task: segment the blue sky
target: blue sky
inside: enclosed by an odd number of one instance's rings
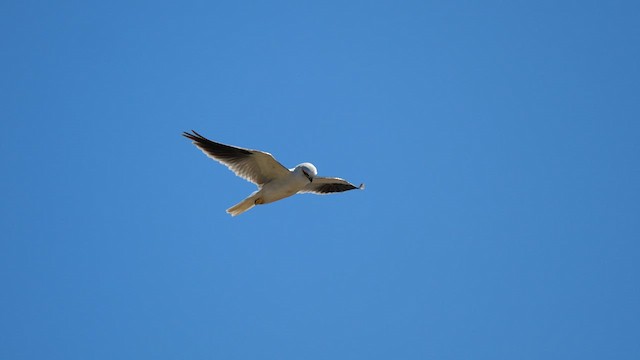
[[[0,204],[0,358],[7,359],[636,359],[640,358],[640,175],[638,169],[640,150],[640,7],[632,1],[339,2],[83,1],[4,1],[0,6],[1,53],[0,112],[4,125],[0,137],[3,195]],[[329,196],[300,195],[231,218],[223,211],[253,191],[255,187],[204,156],[179,134],[190,128],[220,142],[269,151],[288,168],[310,160],[322,174],[367,183],[367,190]]]

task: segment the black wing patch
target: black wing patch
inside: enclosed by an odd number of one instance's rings
[[[342,192],[357,189],[359,188],[351,184],[334,183],[330,183],[328,184],[323,184],[316,186],[314,186],[313,191],[319,193],[325,194],[329,193]]]
[[[182,135],[195,142],[198,147],[205,151],[210,155],[222,161],[233,163],[248,157],[252,155],[252,152],[245,149],[230,146],[212,141],[197,133],[196,131],[192,130],[193,134],[185,132]]]

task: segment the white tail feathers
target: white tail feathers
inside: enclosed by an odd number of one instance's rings
[[[253,195],[252,193],[252,195],[226,210],[226,212],[230,214],[232,216],[236,216],[246,211],[247,211],[255,206],[255,199]]]

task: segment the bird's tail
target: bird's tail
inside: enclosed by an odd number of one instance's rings
[[[226,210],[226,212],[230,214],[232,216],[236,216],[244,212],[249,210],[255,206],[255,202],[256,198],[255,193],[250,196],[233,206]]]

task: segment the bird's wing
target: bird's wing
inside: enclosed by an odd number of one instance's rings
[[[364,184],[360,184],[360,186],[356,186],[343,179],[339,178],[318,177],[314,177],[312,182],[306,185],[300,192],[301,193],[327,194],[357,189],[364,189]]]
[[[184,132],[182,135],[193,141],[193,144],[209,157],[225,165],[237,175],[245,179],[258,185],[261,185],[271,180],[289,175],[290,171],[281,164],[270,154],[262,151],[246,149],[223,144],[212,141],[192,130],[192,133]]]

